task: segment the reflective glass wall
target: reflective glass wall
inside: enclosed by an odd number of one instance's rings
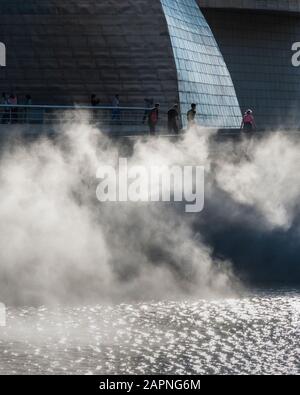
[[[182,115],[183,113],[183,124],[186,124],[186,113],[190,107],[191,103],[196,103],[198,107],[198,123],[205,126],[214,127],[234,128],[240,126],[241,120],[241,112],[231,77],[211,30],[195,0],[161,0],[162,5],[165,13],[171,39],[178,75],[179,93]]]

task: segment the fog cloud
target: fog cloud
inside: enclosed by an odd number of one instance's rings
[[[0,176],[0,191],[2,199],[0,209],[0,262],[1,300],[7,304],[71,303],[88,301],[135,300],[164,297],[177,297],[181,295],[222,295],[231,292],[229,263],[211,259],[211,250],[192,230],[189,216],[173,205],[160,203],[148,204],[119,203],[103,204],[96,199],[97,169],[104,165],[116,165],[119,159],[120,143],[112,142],[86,121],[77,121],[60,130],[56,139],[44,138],[28,143],[22,141],[5,150],[1,159]],[[201,133],[187,135],[182,141],[175,143],[162,139],[141,139],[136,142],[133,154],[128,160],[133,164],[148,167],[154,163],[158,166],[180,165],[206,163],[208,154],[208,138]]]
[[[56,139],[42,138],[30,142],[20,141],[3,150],[0,167],[0,191],[1,195],[0,216],[0,300],[7,304],[24,304],[104,302],[186,297],[216,297],[233,294],[240,285],[231,268],[245,259],[251,271],[250,253],[245,257],[246,248],[243,240],[249,240],[249,232],[259,236],[259,240],[267,240],[279,231],[285,235],[294,228],[297,217],[300,186],[298,173],[300,153],[299,143],[279,133],[265,137],[250,144],[248,141],[220,143],[213,142],[217,133],[196,127],[174,142],[164,138],[140,138],[133,141],[128,151],[123,140],[114,141],[108,138],[86,120],[70,122],[58,131]],[[96,199],[97,171],[101,166],[117,166],[120,155],[129,151],[128,163],[137,166],[204,166],[206,170],[205,211],[198,215],[185,213],[183,204],[167,203],[101,203]],[[253,248],[254,266],[260,261]]]

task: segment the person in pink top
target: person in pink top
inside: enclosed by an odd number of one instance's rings
[[[17,105],[18,103],[16,95],[12,94],[11,94],[8,100],[8,103],[11,105]]]
[[[246,132],[252,132],[256,127],[255,121],[252,110],[247,110],[243,118],[241,126],[241,129]]]

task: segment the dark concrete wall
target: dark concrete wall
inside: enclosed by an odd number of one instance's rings
[[[257,10],[278,11],[282,12],[283,11],[300,13],[300,0],[197,0],[201,7],[212,8],[223,8],[240,9]]]
[[[20,95],[31,94],[35,103],[71,104],[75,102],[88,103],[91,92],[100,95],[102,104],[110,104],[114,93],[121,93],[121,104],[143,106],[144,97],[152,97],[166,106],[178,100],[177,73],[165,18],[159,0],[104,0],[11,0],[0,2],[0,41],[7,45],[7,68],[0,68],[0,91],[13,91]]]
[[[268,13],[231,10],[202,9],[215,36],[232,77],[242,110],[251,108],[255,111],[259,127],[276,127],[280,126],[293,128],[300,125],[299,111],[300,107],[300,68],[293,67],[291,62],[292,54],[291,48],[293,42],[300,41],[300,14]]]

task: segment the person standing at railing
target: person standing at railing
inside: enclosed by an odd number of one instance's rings
[[[145,124],[148,117],[149,112],[153,107],[154,103],[154,99],[150,99],[146,98],[144,100],[146,110],[145,111],[143,118],[143,124]]]
[[[241,130],[242,130],[247,133],[250,133],[256,129],[256,125],[255,120],[253,115],[253,111],[249,109],[250,110],[247,110],[243,117],[242,123],[241,126]]]
[[[168,130],[170,134],[176,133],[174,134],[179,134],[179,107],[176,103],[168,112]]]
[[[255,131],[256,127],[256,123],[254,118],[253,111],[249,109],[250,110],[247,110],[243,117],[242,123],[241,125],[241,129],[244,133],[244,135],[246,138],[245,155],[248,160],[251,161],[251,156],[252,148],[254,143],[253,136],[254,138],[253,132]]]
[[[91,105],[92,107],[96,107],[100,105],[100,101],[98,97],[97,98],[96,94],[92,94],[91,97]],[[95,109],[93,110],[92,111],[93,116],[93,120],[94,122],[97,118],[97,110]]]
[[[117,93],[113,99],[112,104],[113,109],[112,114],[112,120],[115,121],[120,121],[121,117],[121,113],[119,108],[120,106],[120,97]]]
[[[6,124],[9,123],[10,116],[10,112],[9,108],[4,107],[3,110],[2,120],[2,124]],[[6,105],[10,103],[8,103],[8,98],[6,93],[4,92],[3,91],[1,99],[1,103],[2,105]]]
[[[150,131],[150,135],[155,135],[156,131],[156,129],[159,119],[159,109],[160,105],[158,103],[154,105],[156,106],[150,110],[148,116],[148,123]]]
[[[91,106],[95,107],[98,106],[99,106],[100,102],[99,98],[96,98],[98,97],[94,94],[92,94],[91,97]]]
[[[8,100],[7,95],[5,92],[3,92],[1,98],[1,104],[3,105],[8,104]]]
[[[30,106],[32,105],[32,99],[31,95],[27,94],[25,97],[25,105]]]
[[[31,109],[26,107],[25,106],[24,113],[24,121],[28,123],[30,122],[31,116]],[[33,104],[31,95],[27,94],[25,97],[25,105],[28,106],[32,106],[32,104]]]
[[[187,114],[188,128],[190,128],[196,125],[196,117],[197,113],[196,108],[197,107],[196,104],[193,103],[191,106],[191,108],[188,112]]]
[[[17,111],[18,111],[16,107],[11,107],[10,110],[10,122],[12,123],[16,123],[18,119],[17,118]],[[18,100],[16,95],[12,93],[9,98],[8,100],[8,104],[12,106],[17,105],[18,105]]]

